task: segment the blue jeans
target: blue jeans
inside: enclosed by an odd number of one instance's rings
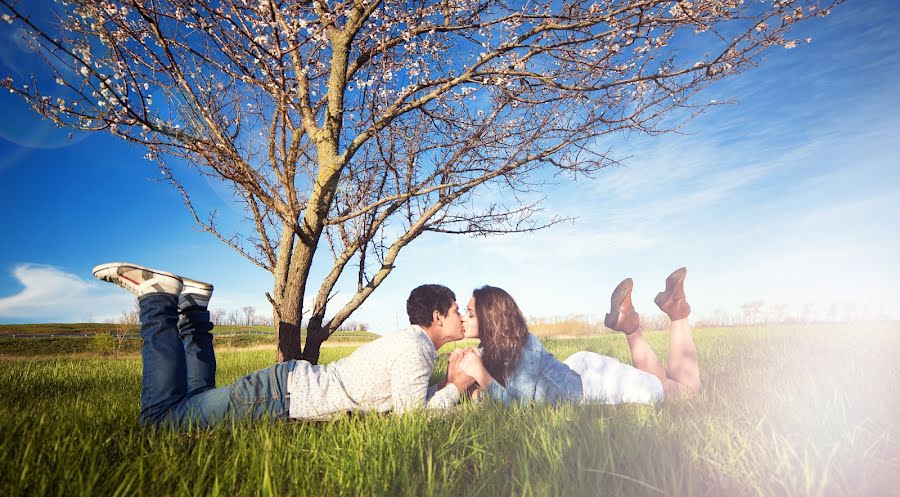
[[[216,364],[211,331],[213,327],[206,309],[186,312],[179,317],[176,296],[163,293],[145,295],[139,299],[141,325],[143,371],[140,423],[181,428],[206,428],[230,419],[288,418],[287,375],[294,367],[294,361],[276,364],[268,368],[248,374],[230,385],[216,388],[215,383]]]

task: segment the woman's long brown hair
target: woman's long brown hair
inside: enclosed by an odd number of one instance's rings
[[[527,337],[528,331],[523,313],[510,295],[501,288],[485,286],[474,291],[475,311],[478,324],[478,331],[483,351],[483,361],[486,368],[493,377],[505,386],[509,375],[517,366]]]

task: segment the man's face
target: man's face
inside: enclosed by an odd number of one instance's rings
[[[447,316],[443,318],[443,327],[444,335],[451,341],[461,340],[464,336],[464,331],[462,321],[462,317],[458,305],[455,301],[448,311]]]

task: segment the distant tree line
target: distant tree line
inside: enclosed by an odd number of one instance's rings
[[[210,308],[210,321],[217,325],[252,326],[274,327],[273,319],[271,314],[258,312],[254,306],[244,306],[236,309]],[[136,301],[132,309],[122,312],[118,318],[107,320],[123,327],[121,335],[125,334],[130,325],[140,325],[140,310]],[[370,325],[364,321],[348,320],[339,327],[338,331],[370,331]]]
[[[819,305],[808,303],[801,306],[791,306],[785,303],[775,302],[769,303],[761,299],[757,299],[743,303],[737,312],[718,309],[714,310],[697,321],[697,325],[708,326],[760,325],[781,323],[794,324],[825,322],[845,322],[883,320],[890,319],[883,305],[861,304],[857,302],[843,301],[830,302]]]
[[[267,313],[259,313],[254,306],[244,306],[240,308],[228,310],[220,308],[214,308],[210,310],[211,321],[217,325],[254,326],[274,327],[273,316]],[[340,331],[368,331],[370,326],[366,323],[361,321],[346,321],[337,329]],[[304,320],[303,324],[304,328],[306,323]]]
[[[799,307],[777,302],[768,303],[761,299],[756,299],[742,304],[735,310],[715,309],[707,313],[695,308],[691,321],[695,327],[751,326],[777,324],[798,324],[834,322],[875,321],[890,319],[882,305],[864,305],[854,302],[833,302],[820,305],[806,304]],[[602,317],[596,317],[583,314],[574,314],[560,317],[528,317],[529,331],[540,336],[588,336],[598,333],[611,332],[604,326]],[[659,312],[641,312],[640,313],[642,328],[646,330],[668,329],[670,318]]]
[[[890,319],[882,305],[861,305],[855,302],[833,302],[817,306],[809,303],[799,307],[777,302],[768,303],[761,299],[744,302],[737,310],[716,309],[705,313],[695,309],[692,322],[697,327],[745,326],[775,324],[796,324],[826,322],[843,322],[885,320]],[[540,336],[585,336],[609,331],[603,324],[602,318],[597,318],[584,314],[574,314],[560,317],[528,317],[529,330]],[[214,308],[210,310],[211,320],[216,325],[251,326],[273,327],[272,315],[265,313],[259,313],[254,306],[244,306],[237,309]],[[668,328],[668,318],[663,313],[641,313],[642,328],[649,330]],[[140,313],[137,304],[131,310],[123,312],[114,322],[121,325],[138,325]],[[363,321],[348,320],[339,327],[338,331],[370,331],[370,325]]]

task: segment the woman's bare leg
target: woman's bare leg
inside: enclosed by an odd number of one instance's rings
[[[686,268],[682,267],[670,274],[666,281],[666,289],[657,295],[655,302],[663,312],[669,316],[671,321],[670,330],[669,367],[667,376],[670,384],[666,388],[667,394],[671,391],[676,392],[680,395],[688,395],[697,393],[700,388],[699,369],[696,351],[691,329],[688,319],[691,309],[684,292],[684,280],[686,276]]]
[[[606,326],[614,330],[623,332],[626,336],[632,356],[632,365],[636,368],[651,374],[658,378],[662,384],[667,397],[690,395],[698,392],[700,388],[699,367],[691,328],[687,318],[691,309],[684,296],[683,283],[686,273],[686,268],[679,268],[666,279],[666,290],[657,295],[655,302],[671,319],[670,334],[669,367],[667,371],[641,332],[638,315],[635,311],[631,300],[632,280],[629,278],[620,283],[614,291],[611,300],[611,310],[605,320]]]
[[[632,363],[636,368],[654,375],[658,378],[665,388],[668,381],[665,368],[641,333],[639,316],[635,310],[631,298],[631,294],[633,287],[633,282],[630,278],[626,278],[616,287],[611,296],[610,311],[606,316],[604,322],[608,328],[624,333],[628,341],[632,357]]]
[[[697,393],[700,389],[699,368],[690,325],[688,318],[671,322],[670,334],[669,367],[668,372],[643,335],[640,330],[626,335],[632,357],[632,365],[636,368],[656,376],[662,384],[667,397],[688,395]]]
[[[679,386],[682,394],[693,394],[699,392],[700,388],[699,366],[691,329],[688,318],[671,321],[670,332],[669,363],[668,378]]]
[[[636,368],[654,375],[658,378],[663,385],[665,390],[668,382],[668,377],[665,369],[662,363],[652,349],[640,329],[630,334],[626,334],[626,338],[631,352],[632,360],[632,365]]]

